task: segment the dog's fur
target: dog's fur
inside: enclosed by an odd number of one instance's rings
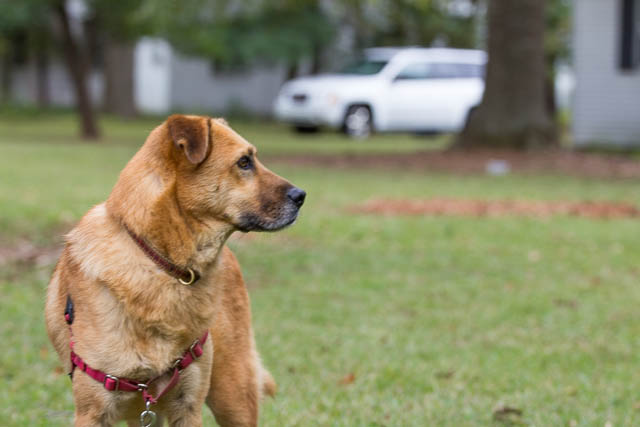
[[[107,201],[92,208],[68,235],[66,245],[49,283],[45,313],[48,334],[66,369],[70,370],[69,353],[70,332],[63,315],[68,294],[76,306],[73,327],[74,351],[92,367],[119,377],[147,380],[168,371],[172,364],[207,327],[211,331],[202,356],[182,372],[179,383],[152,408],[172,425],[201,426],[201,407],[206,401],[221,426],[252,426],[257,424],[259,399],[264,394],[274,395],[276,386],[269,372],[263,368],[256,350],[252,330],[249,300],[237,260],[224,243],[235,230],[277,230],[295,221],[300,206],[287,197],[293,186],[264,167],[255,157],[256,149],[231,129],[223,119],[175,115],[151,132],[145,143],[124,169]],[[77,369],[72,380],[76,426],[110,425],[121,419],[136,426],[144,406],[140,393],[107,391],[101,384]],[[191,286],[183,285],[162,270],[139,248],[125,229],[125,225],[175,264],[200,271],[201,278]],[[157,381],[155,393],[169,382],[168,375]],[[248,156],[250,168],[238,159]]]

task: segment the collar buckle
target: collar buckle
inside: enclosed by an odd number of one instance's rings
[[[106,374],[103,383],[104,387],[108,389],[107,384],[107,380],[110,380],[115,382],[115,387],[113,390],[113,391],[117,391],[119,390],[119,386],[120,380],[118,377],[112,375]]]

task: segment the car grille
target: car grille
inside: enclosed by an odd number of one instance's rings
[[[307,101],[308,97],[306,94],[294,94],[292,97],[293,101],[297,103],[303,103]]]

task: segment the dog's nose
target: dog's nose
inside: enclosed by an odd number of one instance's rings
[[[295,203],[297,207],[301,207],[303,204],[305,200],[306,196],[306,192],[303,190],[299,188],[295,187],[291,187],[287,192],[287,197],[290,199]]]

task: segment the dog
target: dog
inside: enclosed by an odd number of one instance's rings
[[[66,244],[48,285],[44,319],[50,340],[71,377],[76,426],[106,426],[122,420],[132,425],[168,422],[172,426],[202,426],[201,409],[206,402],[221,426],[257,426],[259,401],[263,395],[274,395],[277,385],[260,360],[253,337],[249,299],[237,259],[225,243],[234,231],[277,231],[295,222],[307,193],[265,168],[256,157],[256,148],[231,129],[225,120],[199,116],[173,115],[151,132],[144,144],[124,168],[107,201],[92,208],[66,237]]]

